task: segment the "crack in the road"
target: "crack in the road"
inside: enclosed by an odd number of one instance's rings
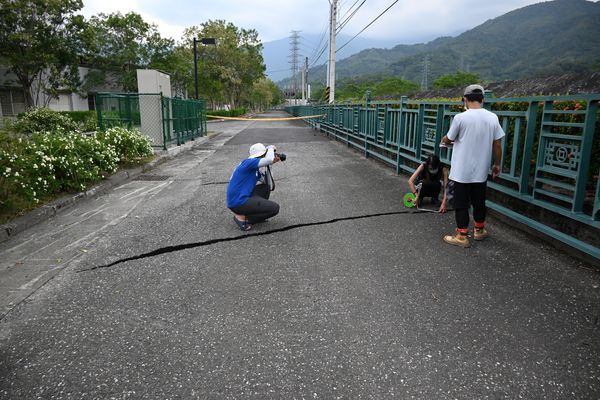
[[[190,243],[164,247],[145,253],[121,259],[105,265],[101,265],[83,269],[76,271],[77,273],[112,267],[125,262],[142,259],[193,248],[206,246],[218,243],[236,241],[244,239],[273,234],[299,228],[337,223],[337,222],[393,215],[407,214],[430,213],[427,211],[417,210],[411,211],[406,210],[402,211],[387,212],[347,217],[335,218],[331,220],[296,224],[283,227],[262,232],[251,233],[238,236],[223,238],[218,238],[200,242]]]

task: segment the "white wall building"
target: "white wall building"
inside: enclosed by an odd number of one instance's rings
[[[122,90],[115,84],[108,84],[102,87],[97,87],[91,88],[87,93],[83,95],[65,90],[59,93],[57,98],[51,98],[40,91],[35,102],[39,106],[46,106],[51,109],[57,111],[80,111],[95,110],[95,94],[99,92],[118,92]],[[6,68],[0,68],[0,117],[12,117],[26,110],[25,97],[22,89],[16,82],[16,76],[11,73],[6,73]],[[79,72],[82,82],[90,71],[89,67],[79,66]],[[34,86],[33,90],[34,94],[36,90]]]

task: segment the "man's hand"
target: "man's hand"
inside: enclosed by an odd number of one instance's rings
[[[280,161],[280,157],[279,154],[276,153],[274,157],[273,163],[279,162]]]
[[[500,172],[500,166],[495,164],[492,168],[492,179],[494,179],[499,176]]]

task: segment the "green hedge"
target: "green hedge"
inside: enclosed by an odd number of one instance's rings
[[[89,132],[96,131],[98,127],[97,115],[95,111],[63,111],[59,112],[46,108],[36,108],[31,110],[17,115],[17,120],[13,127],[19,132],[25,134],[32,134],[47,131],[54,131],[57,127],[61,127],[67,131],[80,130],[78,131]]]
[[[79,124],[84,132],[97,131],[98,127],[97,111],[62,111],[58,113],[60,114],[69,117],[70,119]]]

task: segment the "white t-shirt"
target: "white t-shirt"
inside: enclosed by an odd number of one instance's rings
[[[470,109],[455,116],[447,135],[448,139],[454,141],[449,179],[461,183],[473,183],[486,182],[491,164],[493,142],[503,137],[505,133],[499,123],[497,115],[485,109]]]

